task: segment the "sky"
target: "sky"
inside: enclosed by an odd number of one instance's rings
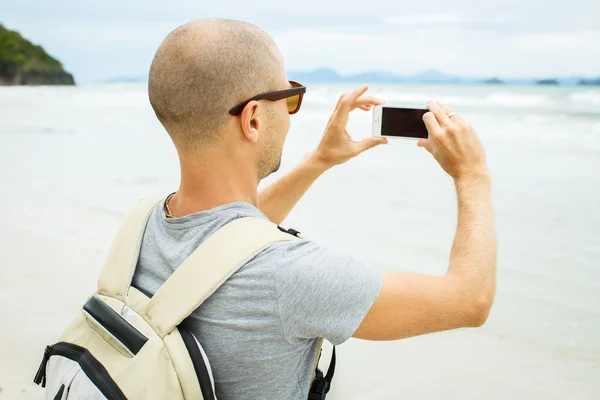
[[[403,75],[434,69],[463,76],[515,78],[519,77],[600,76],[600,0],[501,0],[454,0],[400,1],[396,0],[354,1],[303,0],[299,1],[269,0],[242,1],[168,0],[0,0],[0,22],[10,29],[16,30],[60,60],[68,71],[73,73],[78,82],[99,82],[116,77],[137,77],[146,75],[153,56],[162,39],[173,29],[186,22],[200,18],[217,17],[243,20],[257,25],[272,35],[283,53],[287,70],[307,70],[323,67],[331,68],[343,74],[377,70],[384,70]]]

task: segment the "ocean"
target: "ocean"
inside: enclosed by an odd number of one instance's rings
[[[600,87],[441,86],[373,85],[368,93],[397,105],[421,108],[428,99],[437,99],[451,106],[477,129],[485,145],[491,172],[498,237],[498,292],[492,312],[484,327],[439,333],[392,342],[369,342],[352,339],[338,348],[338,365],[330,399],[600,399]],[[46,344],[54,342],[94,288],[99,269],[122,218],[142,196],[165,195],[178,188],[178,163],[174,147],[151,111],[144,84],[115,84],[68,87],[0,87],[0,210],[0,320],[3,328],[0,340],[0,399],[41,399],[41,390],[31,383]],[[424,149],[418,148],[414,141],[391,140],[387,146],[381,146],[327,172],[313,186],[284,223],[305,235],[354,252],[379,268],[444,274],[456,223],[456,202],[452,182]],[[347,85],[309,85],[301,111],[293,117],[280,171],[264,185],[292,168],[316,146],[339,95],[355,88]],[[352,114],[348,130],[356,139],[370,136],[371,114],[358,110]],[[322,358],[323,368],[329,359],[326,353]]]

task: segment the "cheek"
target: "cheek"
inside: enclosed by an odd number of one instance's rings
[[[284,109],[282,114],[281,123],[281,128],[283,132],[282,133],[284,137],[286,136],[289,130],[290,126],[290,115],[287,108],[287,106],[284,102]]]
[[[289,131],[291,122],[290,121],[290,117],[289,113],[286,112],[285,114],[284,121],[284,137],[287,136],[288,132]],[[287,112],[287,107],[286,110]]]
[[[281,140],[285,139],[290,127],[290,117],[285,100],[280,107],[275,109],[275,113],[273,116],[272,124],[273,123],[272,127],[275,131],[275,136]]]

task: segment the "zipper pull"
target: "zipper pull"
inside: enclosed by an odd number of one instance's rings
[[[44,387],[46,386],[46,368],[49,359],[54,346],[48,345],[45,349],[42,361],[35,376],[33,382]]]

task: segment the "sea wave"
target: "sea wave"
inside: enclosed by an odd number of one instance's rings
[[[492,92],[483,99],[485,103],[498,106],[498,105],[503,106],[503,105],[510,106],[550,106],[555,104],[555,102],[549,95],[533,94],[528,94],[505,92]]]
[[[586,92],[578,92],[572,93],[568,96],[568,100],[569,100],[575,103],[587,103],[593,105],[600,105],[600,91],[588,91]]]
[[[388,105],[400,106],[401,105],[413,106],[420,105],[424,106],[429,99],[436,99],[453,106],[484,107],[490,106],[495,108],[502,107],[510,108],[519,107],[552,107],[559,103],[558,99],[548,94],[510,92],[510,91],[479,92],[467,93],[463,95],[451,93],[444,91],[435,92],[426,90],[420,91],[401,92],[400,90],[378,89],[374,89],[367,94],[385,100]],[[334,88],[318,88],[310,91],[307,95],[306,101],[315,106],[336,104],[341,92],[331,90]]]

